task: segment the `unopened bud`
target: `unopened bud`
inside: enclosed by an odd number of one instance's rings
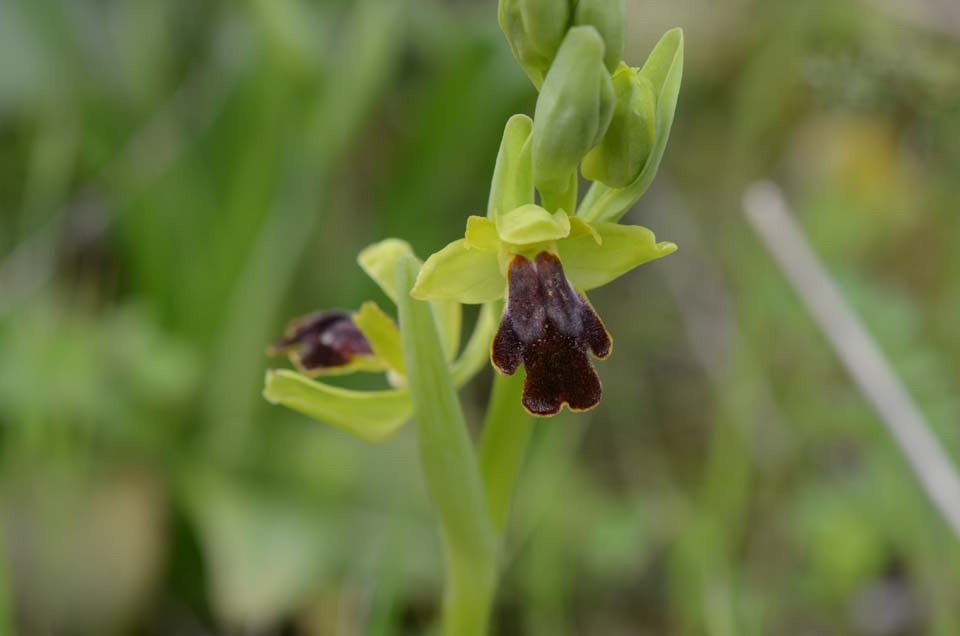
[[[536,87],[540,88],[563,40],[572,18],[572,0],[500,0],[499,9],[499,21],[515,57]]]
[[[533,133],[533,160],[534,182],[541,195],[564,192],[570,187],[572,175],[575,183],[576,168],[585,155],[603,138],[611,119],[614,104],[612,80],[603,63],[604,49],[603,41],[594,27],[581,26],[570,29],[547,76],[536,104]]]
[[[649,80],[624,64],[615,73],[612,80],[615,97],[614,113],[609,126],[601,142],[587,154],[583,161],[581,168],[584,177],[612,187],[621,188],[633,182],[640,174],[652,150],[655,138],[655,116],[656,96]]]
[[[610,73],[615,72],[623,57],[625,30],[625,0],[579,0],[576,6],[573,25],[590,25],[597,29],[605,44],[604,64]]]

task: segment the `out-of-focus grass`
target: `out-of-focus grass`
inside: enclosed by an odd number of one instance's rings
[[[438,585],[438,540],[425,502],[409,431],[377,447],[261,402],[262,349],[291,316],[321,307],[353,307],[379,293],[352,262],[359,247],[388,235],[403,235],[424,256],[462,231],[464,216],[482,209],[501,127],[509,113],[531,111],[534,95],[495,26],[495,3],[418,1],[74,2],[67,0],[10,0],[0,6],[0,476],[7,600],[20,634],[186,633],[421,634],[432,624]],[[955,214],[960,186],[960,36],[884,13],[856,0],[780,3],[687,1],[670,7],[631,0],[630,61],[640,60],[659,32],[678,23],[688,29],[688,69],[660,184],[632,214],[682,250],[591,297],[617,341],[617,354],[599,366],[607,397],[598,411],[540,423],[520,495],[497,617],[497,634],[955,634],[960,632],[960,552],[870,412],[739,215],[740,190],[753,178],[770,177],[785,185],[815,246],[883,346],[955,458],[960,452],[956,382],[960,357],[960,222]],[[487,379],[467,388],[469,413],[477,422]]]

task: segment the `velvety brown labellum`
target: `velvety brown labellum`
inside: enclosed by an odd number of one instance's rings
[[[493,341],[492,363],[505,374],[512,375],[522,362],[527,370],[522,400],[523,406],[534,415],[547,416],[557,414],[565,403],[573,410],[587,410],[597,405],[602,397],[600,381],[587,356],[588,351],[599,358],[607,357],[611,350],[611,340],[601,321],[589,303],[573,289],[565,277],[559,257],[547,252],[540,252],[532,262],[521,255],[515,256],[508,268],[508,300],[499,329]]]
[[[295,352],[294,362],[304,373],[318,374],[327,369],[343,366],[351,362],[354,357],[361,355],[372,356],[372,349],[366,338],[353,321],[350,312],[335,310],[312,314],[293,320],[288,327],[285,338],[271,346],[267,351],[271,355],[286,352]]]

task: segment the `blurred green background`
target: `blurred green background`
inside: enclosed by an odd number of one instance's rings
[[[496,1],[419,0],[3,0],[0,5],[0,526],[4,548],[0,572],[0,631],[28,635],[395,635],[429,633],[436,616],[440,580],[439,539],[420,480],[412,429],[376,446],[262,401],[263,350],[292,316],[327,307],[353,308],[380,293],[353,262],[358,249],[385,236],[402,235],[423,257],[462,233],[466,215],[482,210],[503,123],[514,112],[532,113],[535,92],[514,61],[496,23]],[[494,630],[500,635],[960,635],[960,546],[923,495],[898,452],[742,216],[740,199],[746,184],[764,177],[782,184],[815,248],[893,362],[951,455],[960,458],[960,217],[960,6],[948,1],[788,0],[629,0],[627,62],[640,63],[664,29],[686,28],[686,70],[673,135],[657,185],[627,218],[680,245],[680,252],[591,295],[618,345],[611,360],[598,365],[607,396],[599,409],[540,423],[516,504]],[[487,372],[464,390],[468,416],[477,423],[490,384]]]

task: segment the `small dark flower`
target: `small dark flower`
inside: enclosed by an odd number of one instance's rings
[[[351,314],[345,311],[334,310],[325,312],[316,313],[293,320],[287,328],[286,337],[268,348],[268,355],[290,353],[293,361],[302,372],[313,375],[342,371],[360,358],[371,358],[373,353],[370,343],[354,322]]]
[[[588,351],[601,360],[610,354],[612,345],[610,338],[600,319],[587,301],[574,290],[566,278],[560,260],[556,255],[543,251],[532,262],[520,254],[515,256],[508,268],[508,300],[499,329],[493,341],[491,361],[502,372],[511,376],[522,363],[527,371],[522,401],[524,407],[534,415],[547,416],[557,414],[564,403],[574,411],[586,410],[598,405],[601,395],[600,381],[587,356]]]

